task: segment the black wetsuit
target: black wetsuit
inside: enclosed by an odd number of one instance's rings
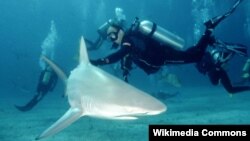
[[[37,86],[37,93],[42,93],[43,95],[48,93],[48,92],[53,90],[54,89],[57,82],[58,78],[55,72],[54,71],[45,69],[45,70],[42,71],[39,77],[39,81],[37,82],[39,82]],[[47,83],[44,83],[43,80],[45,76],[45,73],[50,73],[49,79]]]
[[[196,46],[193,46],[184,51],[175,49],[171,47],[162,44],[152,39],[142,35],[139,33],[127,33],[123,39],[121,48],[116,52],[102,59],[92,61],[93,65],[98,65],[111,64],[123,59],[126,57],[129,59],[148,74],[156,73],[163,65],[172,64],[185,64],[199,62],[202,57],[204,53],[206,48],[209,44],[213,43],[214,39],[211,35],[211,31],[207,29],[205,33],[202,37]],[[132,63],[124,63],[130,65]],[[125,66],[128,67],[130,66]]]
[[[156,73],[163,65],[172,64],[182,64],[195,63],[199,62],[202,58],[207,47],[216,43],[219,44],[212,35],[213,30],[219,23],[232,14],[239,5],[243,0],[238,0],[233,6],[230,10],[223,15],[215,17],[205,22],[206,29],[204,34],[196,45],[191,47],[184,51],[174,49],[171,47],[162,44],[146,36],[141,35],[139,32],[130,32],[126,33],[121,44],[121,48],[116,52],[104,58],[96,60],[91,60],[92,64],[97,65],[101,65],[114,63],[122,59],[122,69],[125,71],[123,75],[127,75],[132,67],[131,68],[131,64],[134,63],[148,74]],[[238,51],[241,52],[245,52],[245,49]]]

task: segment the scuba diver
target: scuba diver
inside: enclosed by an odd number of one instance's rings
[[[212,46],[208,48],[205,54],[201,60],[201,61],[197,63],[196,68],[197,66],[198,71],[205,75],[206,74],[207,74],[210,80],[213,85],[218,85],[219,83],[220,82],[227,91],[228,92],[232,94],[239,93],[239,92],[248,91],[250,90],[250,86],[233,86],[227,73],[224,68],[224,67],[227,63],[233,56],[233,55],[237,54],[241,55],[245,57],[248,54],[241,54],[228,49],[232,46],[232,48],[234,48],[233,46],[240,46],[244,47],[243,45],[237,44],[223,44],[223,43],[218,46]],[[221,45],[225,45],[226,46],[221,46]]]
[[[27,111],[31,110],[37,103],[43,99],[46,94],[50,91],[53,91],[54,87],[55,88],[58,78],[55,72],[48,66],[46,66],[46,67],[40,74],[38,83],[36,91],[37,91],[37,93],[27,104],[23,106],[19,106],[15,105],[15,107],[19,110],[24,112]]]
[[[226,18],[231,15],[243,0],[238,0],[228,12],[221,16],[218,16],[209,20],[205,23],[206,29],[203,35],[200,39],[196,45],[191,47],[186,50],[182,50],[183,45],[182,41],[179,37],[172,34],[158,26],[154,23],[148,21],[144,21],[140,22],[137,17],[134,22],[128,31],[125,31],[121,25],[117,21],[113,20],[109,20],[102,29],[102,35],[105,35],[106,39],[111,41],[113,43],[112,47],[116,47],[120,46],[120,49],[116,52],[104,58],[99,59],[95,60],[91,60],[92,65],[102,65],[111,64],[123,59],[123,65],[122,67],[124,71],[123,75],[126,81],[130,70],[132,69],[131,65],[134,63],[145,72],[149,75],[158,72],[162,66],[170,64],[181,64],[196,63],[200,62],[205,53],[208,46],[218,45],[223,44],[224,48],[229,48],[234,52],[246,54],[247,50],[245,46],[226,46],[229,44],[222,42],[218,42],[212,35],[213,31],[218,24]]]

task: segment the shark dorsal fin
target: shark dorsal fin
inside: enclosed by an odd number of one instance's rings
[[[85,41],[82,35],[80,40],[79,55],[79,65],[81,63],[88,64],[89,62],[89,60],[86,47]]]

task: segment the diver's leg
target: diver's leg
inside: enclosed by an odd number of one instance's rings
[[[178,58],[178,60],[182,60],[183,62],[182,64],[192,63],[196,63],[202,60],[202,56],[203,57],[208,46],[214,43],[215,39],[211,34],[210,32],[205,32],[196,45],[188,48],[188,49],[184,51],[174,50],[169,49],[170,51],[170,53],[166,55],[169,56],[174,56],[174,58]]]
[[[213,36],[212,35],[212,31],[210,30],[206,30],[204,34],[202,36],[198,42],[193,48],[201,53],[201,55],[202,57],[204,53],[208,46],[209,45],[213,45],[216,41],[215,37]]]
[[[207,29],[214,29],[219,23],[232,14],[243,0],[237,0],[236,2],[230,10],[223,15],[217,16],[211,19],[204,23]]]
[[[165,51],[165,65],[168,64],[183,64],[196,63],[200,61],[204,55],[204,53],[206,49],[207,45],[203,45],[203,44],[200,46],[194,46],[190,47],[186,50],[185,51],[181,50],[176,50],[172,48],[167,48]]]
[[[224,71],[226,70],[221,70],[220,72],[221,78],[221,82],[224,87],[228,92],[233,94],[245,91],[250,91],[250,87],[248,86],[232,86],[231,82],[226,72]]]
[[[195,62],[199,61],[203,57],[206,50],[209,45],[213,45],[216,41],[215,37],[213,35],[212,37],[213,29],[209,29],[207,27],[204,33],[201,37],[196,45],[187,49],[186,52],[186,53],[191,55],[191,57],[196,58],[194,61]],[[197,60],[197,57],[199,59]]]
[[[172,48],[166,48],[165,53],[165,63],[164,63],[165,65],[170,64],[183,64],[194,63],[199,61],[201,57],[199,52],[196,48],[195,50],[196,47],[190,47],[188,50],[184,51],[180,50],[176,50]]]
[[[218,71],[215,70],[213,71],[208,72],[208,76],[210,80],[210,82],[214,85],[218,85],[219,84],[220,76],[218,75],[220,75]]]

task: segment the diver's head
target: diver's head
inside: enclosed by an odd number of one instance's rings
[[[98,30],[98,32],[103,39],[106,39],[112,42],[113,42],[113,47],[115,48],[121,44],[122,39],[124,35],[124,28],[120,21],[110,19],[110,20],[102,25]]]
[[[110,26],[107,31],[107,40],[112,42],[113,43],[112,48],[117,48],[121,43],[125,33],[123,29],[121,28],[116,27],[114,26]]]
[[[109,20],[99,27],[98,30],[99,35],[104,39],[107,39],[108,35],[108,31],[110,27],[111,28],[112,27],[120,30],[121,28],[123,31],[123,26],[122,22],[119,21],[115,19],[109,19]]]
[[[126,16],[124,15],[123,10],[123,9],[118,7],[116,8],[115,9],[115,15],[116,15],[114,19],[111,19],[106,22],[98,28],[98,32],[101,38],[105,40],[106,39],[113,42],[113,47],[116,48],[121,42],[124,35],[125,28],[126,28],[125,24],[126,20]]]

